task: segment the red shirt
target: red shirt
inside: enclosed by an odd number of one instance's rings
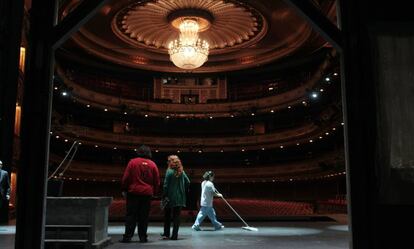
[[[155,163],[151,160],[138,157],[130,160],[124,172],[122,179],[122,189],[134,194],[141,195],[147,195],[151,196],[158,192],[160,182],[158,169]]]

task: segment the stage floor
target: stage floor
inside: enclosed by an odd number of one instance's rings
[[[149,243],[139,243],[137,235],[133,238],[133,243],[124,244],[118,242],[124,231],[123,223],[111,223],[108,230],[109,234],[112,238],[112,244],[107,247],[108,249],[151,248],[170,248],[174,249],[195,248],[205,249],[218,248],[228,249],[253,248],[268,249],[272,248],[289,249],[345,249],[349,248],[349,240],[350,238],[347,224],[340,221],[282,221],[278,222],[251,222],[250,226],[258,228],[258,232],[247,231],[241,229],[241,223],[235,222],[224,222],[225,228],[220,231],[213,231],[209,223],[204,224],[203,231],[192,231],[190,223],[183,223],[179,231],[179,239],[176,241],[162,240],[160,236],[162,229],[162,223],[151,223],[148,232],[149,238]],[[13,249],[15,226],[0,226],[0,248],[5,249]]]

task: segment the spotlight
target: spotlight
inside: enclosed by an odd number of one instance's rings
[[[251,116],[255,116],[255,113],[251,113]]]
[[[145,114],[144,117],[148,117],[148,114]]]
[[[122,114],[127,115],[127,112],[125,112]]]
[[[328,78],[327,76],[325,79],[326,82],[329,82],[330,80],[329,76]]]
[[[106,108],[103,110],[106,112],[109,110]]]
[[[288,109],[291,109],[291,106],[288,106]]]
[[[274,110],[272,110],[269,112],[274,113]]]
[[[324,89],[322,88],[321,87],[320,92],[324,92]]]
[[[57,139],[61,138],[57,135],[54,137]]]
[[[314,143],[313,142],[312,138],[311,140],[309,140],[310,143]]]
[[[260,149],[263,151],[266,149],[263,147]]]
[[[86,107],[89,108],[90,108],[90,104],[87,104]]]
[[[297,143],[295,144],[298,146],[301,144]]]
[[[95,148],[98,148],[98,145],[94,145]]]
[[[338,76],[338,72],[337,74],[336,72],[332,75],[337,76]]]
[[[311,95],[312,98],[315,99],[319,97],[317,96],[319,96],[317,92],[312,92]]]
[[[58,87],[56,86],[55,85],[54,90],[58,90]]]
[[[60,94],[63,96],[67,96],[68,94],[68,92],[64,91]]]
[[[157,153],[160,151],[157,149],[154,151]]]
[[[279,147],[282,149],[285,147],[282,145]]]
[[[68,142],[68,139],[66,139],[63,141]]]

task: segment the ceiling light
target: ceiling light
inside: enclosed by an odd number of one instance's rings
[[[69,94],[65,91],[64,91],[60,94],[63,96],[67,96]]]
[[[318,93],[314,92],[311,94],[311,97],[315,99],[318,98]]]
[[[106,112],[109,110],[106,108],[103,110]]]
[[[328,78],[327,76],[325,79],[326,82],[329,82],[330,80],[329,76]]]
[[[209,44],[204,40],[199,39],[199,30],[200,28],[196,18],[183,18],[179,26],[180,33],[178,38],[180,39],[169,42],[168,52],[170,56],[170,59],[174,64],[176,66],[183,69],[193,69],[197,68],[201,66],[207,61],[209,52]]]
[[[339,74],[335,72],[333,75],[336,76]]]
[[[85,106],[88,108],[90,108],[90,105],[88,104]]]

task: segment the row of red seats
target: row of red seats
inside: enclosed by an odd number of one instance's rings
[[[281,216],[312,215],[313,213],[313,208],[312,204],[303,202],[272,201],[270,200],[257,200],[235,199],[227,200],[237,212],[242,216],[248,218],[261,218]],[[114,200],[111,205],[109,211],[110,219],[122,219],[125,215],[125,200]],[[235,214],[231,210],[221,199],[214,199],[214,207],[219,218],[234,218]],[[160,207],[160,200],[153,200],[151,206],[150,217],[154,219],[163,217],[163,212]],[[187,215],[192,217],[196,214],[197,210],[192,211],[184,211],[183,216]]]

